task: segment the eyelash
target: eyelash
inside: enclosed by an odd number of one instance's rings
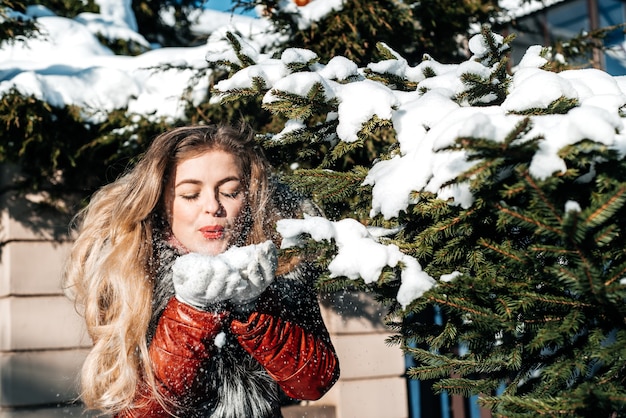
[[[240,191],[236,191],[232,193],[221,193],[220,191],[220,195],[221,195],[227,198],[234,199],[238,197],[240,193]]]
[[[199,194],[195,193],[197,194],[187,195],[181,195],[180,197],[184,199],[185,200],[191,201],[196,200],[199,196]]]
[[[232,193],[227,193],[219,192],[220,195],[226,198],[233,199],[237,198],[241,192],[237,191]],[[181,195],[181,197],[185,200],[192,201],[198,199],[199,195],[199,193],[193,193],[195,194],[185,195]]]

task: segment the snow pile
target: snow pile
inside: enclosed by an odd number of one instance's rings
[[[295,2],[291,0],[282,0],[279,5],[283,13],[293,13],[292,18],[294,19],[298,29],[303,30],[307,29],[315,22],[320,20],[333,11],[340,11],[343,7],[344,0],[335,0],[311,1],[307,4],[302,6],[297,6]]]
[[[222,39],[227,30],[240,32],[258,49],[266,39],[263,35],[270,24],[264,20],[207,10],[196,16],[195,30],[212,34],[206,44],[197,47],[175,48],[160,48],[147,42],[136,30],[136,22],[128,0],[98,0],[102,14],[82,13],[72,19],[57,16],[43,6],[28,6],[27,15],[36,19],[43,36],[0,47],[0,96],[14,89],[25,95],[31,95],[54,106],[74,105],[83,108],[86,119],[96,122],[102,121],[113,110],[127,108],[129,114],[138,114],[156,118],[180,119],[183,115],[184,107],[183,92],[191,85],[193,90],[186,98],[196,105],[205,99],[209,85],[208,77],[194,79],[200,69],[207,69],[206,54],[230,49],[229,44]],[[121,39],[131,41],[151,50],[137,56],[118,56],[98,41],[97,34],[110,39]],[[167,69],[163,66],[181,67]]]
[[[522,17],[546,8],[555,4],[562,2],[566,0],[499,0],[499,6],[507,10],[506,16],[506,20]]]

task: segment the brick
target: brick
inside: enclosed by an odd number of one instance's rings
[[[385,342],[388,334],[377,333],[379,334],[351,335],[335,335],[331,337],[340,361],[341,375],[341,379],[358,379],[397,376],[404,374],[405,370],[404,355],[398,346],[388,346]]]
[[[71,246],[71,243],[45,242],[31,242],[19,241],[8,243],[2,248],[0,266],[0,296],[19,295],[57,295],[62,294],[62,275],[63,267]]]
[[[39,203],[43,200],[41,196],[35,195],[20,196],[15,192],[8,192],[0,195],[0,223],[2,227],[0,231],[0,242],[20,240],[38,241],[45,240],[60,241],[67,240],[71,216],[63,214]]]
[[[386,330],[383,322],[384,310],[381,305],[377,302],[369,295],[359,292],[342,291],[324,295],[321,299],[322,314],[326,325],[330,333],[334,334],[379,332]]]
[[[333,406],[323,405],[294,405],[292,406],[283,407],[282,410],[283,418],[335,418],[336,416],[335,408]]]
[[[83,319],[76,313],[73,302],[63,296],[41,296],[39,297],[10,297],[0,298],[0,351],[49,349],[83,347],[87,347],[91,345],[85,329]]]
[[[78,374],[88,350],[51,350],[49,351],[36,351],[9,353],[0,353],[0,406],[4,408],[34,405],[46,405],[73,402],[78,394]]]
[[[365,380],[343,381],[338,382],[333,389],[338,392],[337,398],[341,400],[336,407],[336,418],[408,418],[408,406],[406,388],[406,382],[404,378],[386,378],[384,379],[371,379]]]
[[[81,417],[87,418],[92,417],[99,417],[98,412],[89,411],[85,411],[83,407],[79,405],[60,405],[56,407],[27,408],[11,409],[0,409],[0,418],[52,418]]]
[[[87,418],[90,417],[98,417],[99,415],[95,412],[86,412],[83,407],[71,405],[62,405],[57,407],[24,408],[16,409],[0,409],[0,418],[52,418],[81,417]]]

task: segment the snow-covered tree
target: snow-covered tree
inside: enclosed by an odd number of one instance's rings
[[[36,45],[28,45],[21,51],[0,51],[7,66],[13,58],[21,63],[32,61],[25,69],[31,76],[22,75],[20,65],[3,72],[0,107],[0,135],[15,139],[0,146],[0,162],[18,164],[24,173],[23,189],[79,190],[86,194],[114,177],[142,151],[154,134],[171,125],[246,119],[262,132],[272,132],[285,121],[276,113],[264,113],[257,98],[217,105],[209,101],[209,89],[204,87],[225,77],[220,65],[209,67],[201,57],[201,51],[219,49],[223,28],[216,24],[223,19],[206,18],[203,2],[195,0],[86,0],[82,1],[46,0],[36,3],[9,1],[0,3],[0,16],[7,15],[0,28],[9,44],[42,25],[42,31]],[[280,53],[286,46],[311,48],[323,62],[342,55],[362,67],[372,60],[386,59],[387,50],[375,47],[380,40],[414,64],[421,60],[423,52],[435,48],[445,62],[462,60],[466,50],[464,42],[478,22],[490,20],[499,10],[495,2],[398,2],[394,0],[366,1],[245,1],[232,3],[256,8],[263,15],[252,23],[237,20],[238,16],[229,16],[229,28],[265,54]],[[87,77],[87,73],[69,74],[71,67],[77,72],[86,67],[94,72],[109,65],[110,55],[138,57],[111,66],[132,75],[146,92],[168,89],[149,81],[178,72],[190,81],[177,92],[170,92],[170,97],[179,99],[184,112],[172,118],[163,118],[160,109],[146,111],[125,107],[125,99],[134,89],[118,88],[119,80],[115,75],[100,97],[119,96],[113,103],[101,104],[107,99],[84,102],[76,99],[78,86],[69,91],[56,91],[47,98],[35,93],[40,88],[64,84],[57,81],[39,82],[40,77],[52,78],[58,74],[65,79]],[[280,167],[304,151],[294,143],[291,147],[273,147],[271,154],[274,163]],[[71,50],[58,50],[56,37],[74,37],[78,56],[85,51],[94,56],[91,61],[72,62]],[[165,55],[167,46],[196,48],[202,64],[180,57],[182,50],[173,52],[169,61],[154,58]],[[343,162],[347,167],[369,161],[382,150],[376,147],[364,148]],[[393,135],[379,130],[380,143],[384,147]],[[68,19],[63,23],[38,25],[44,20],[52,21],[56,16]],[[44,42],[49,42],[49,48],[36,57],[34,52]],[[37,73],[45,64],[49,67],[44,74]],[[315,158],[323,158],[323,149]],[[137,98],[144,103],[154,100]],[[100,114],[96,122],[92,113]],[[338,206],[346,206],[338,199]]]
[[[201,2],[190,1],[132,2],[128,0],[88,0],[82,1],[46,0],[36,3],[6,1],[0,2],[0,43],[3,67],[0,79],[0,163],[17,165],[20,171],[15,188],[25,192],[45,190],[56,197],[76,193],[79,199],[86,197],[97,188],[118,176],[145,148],[150,140],[165,129],[188,120],[184,111],[172,115],[158,110],[171,107],[189,108],[191,113],[198,102],[208,100],[207,64],[200,49],[196,53],[200,58],[187,59],[186,54],[176,62],[160,60],[158,54],[167,55],[167,45],[191,47],[190,40],[196,36],[180,30],[180,25],[188,27],[192,24],[189,13],[202,7]],[[163,45],[152,44],[140,31],[147,25],[146,37],[153,28],[161,27]],[[154,110],[134,109],[128,103],[133,98],[138,102],[155,101]],[[169,16],[177,17],[166,32],[164,19]],[[169,97],[174,106],[163,104],[162,96]],[[152,56],[131,58],[152,51]],[[139,8],[141,12],[136,15],[131,6]],[[177,90],[158,95],[169,88]],[[153,96],[149,99],[141,98],[142,94]],[[144,14],[154,14],[151,21]],[[26,39],[30,33],[36,36]]]
[[[349,1],[333,0],[298,0],[294,1],[258,0],[239,0],[232,3],[247,8],[256,8],[273,21],[278,29],[284,34],[285,46],[311,49],[324,61],[338,55],[343,56],[359,64],[365,64],[377,57],[376,43],[383,42],[400,53],[410,62],[417,63],[425,52],[438,51],[443,62],[458,62],[467,58],[465,43],[469,34],[473,33],[477,24],[489,22],[504,12],[497,0],[467,0],[462,2],[451,0],[406,1],[388,0],[353,0]]]
[[[258,53],[241,39],[233,37],[233,51],[208,56],[217,63],[231,63],[237,71],[214,87],[222,100],[259,96],[266,110],[284,117],[285,125],[264,139],[276,149],[296,146],[299,155],[288,178],[331,210],[330,219],[284,220],[278,225],[286,247],[325,246],[327,276],[320,285],[330,290],[351,286],[373,292],[389,309],[388,323],[398,334],[390,339],[418,362],[408,373],[412,378],[436,380],[434,389],[462,395],[480,395],[480,402],[497,416],[516,417],[553,416],[620,416],[626,413],[625,367],[626,345],[626,242],[625,90],[624,81],[594,69],[549,72],[549,51],[539,46],[530,48],[512,74],[506,71],[509,41],[486,29],[468,42],[472,58],[458,64],[443,64],[429,56],[415,67],[387,45],[378,45],[387,58],[361,66],[340,55],[324,62],[310,49],[287,49],[279,57]],[[432,311],[441,312],[441,322],[433,322]]]
[[[36,30],[33,20],[23,14],[25,7],[22,2],[9,0],[0,0],[0,47],[3,43],[14,42],[25,37],[35,36]]]

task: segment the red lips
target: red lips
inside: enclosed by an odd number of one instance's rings
[[[225,227],[216,225],[214,226],[209,226],[203,227],[199,230],[206,239],[214,240],[223,238],[224,234],[224,228]]]

